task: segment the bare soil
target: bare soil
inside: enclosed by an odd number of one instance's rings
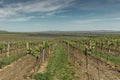
[[[9,57],[12,56],[19,54],[25,51],[25,49],[23,48],[21,49],[13,50],[9,52]],[[0,60],[1,60],[6,57],[7,57],[7,52],[5,53],[0,54]]]
[[[33,80],[29,77],[33,74],[32,73],[34,66],[35,62],[35,58],[29,55],[26,56],[22,58],[17,61],[16,61],[11,64],[0,70],[0,80]]]
[[[97,51],[108,53],[109,54],[116,56],[120,58],[120,50],[110,49],[110,53],[108,48],[103,48],[102,51],[101,50],[101,48],[99,47],[97,47]]]
[[[44,73],[46,70],[47,64],[48,66],[48,61],[44,61],[46,62],[41,65],[39,71],[38,69],[38,73]]]
[[[70,61],[71,63],[72,61],[75,68],[75,70],[76,80],[120,80],[120,72],[116,71],[118,70],[113,69],[111,65],[109,65],[106,63],[100,60],[95,57],[88,55],[88,68],[86,68],[86,57],[80,50],[76,49],[72,50],[74,49],[70,48],[69,54],[73,54],[70,56],[72,57]]]

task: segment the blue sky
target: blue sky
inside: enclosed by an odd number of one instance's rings
[[[120,0],[0,0],[0,30],[15,31],[23,32],[36,31],[56,31],[54,30],[61,31],[74,31],[99,30],[115,30],[120,31]]]

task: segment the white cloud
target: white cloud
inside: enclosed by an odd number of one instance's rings
[[[98,22],[103,21],[100,19],[86,19],[84,20],[76,20],[72,22],[74,23],[81,24],[85,24]]]
[[[40,1],[42,0],[36,0],[38,1],[30,2],[20,3],[12,4],[4,5],[4,7],[2,8],[0,8],[0,18],[8,17],[13,16],[21,15],[21,12],[23,14],[36,12],[43,13],[53,14],[57,12],[56,11],[62,10],[63,9],[71,5],[72,3],[71,2],[75,0],[46,0]],[[50,13],[51,12],[53,13]]]
[[[16,15],[16,13],[13,9],[12,11],[11,8],[3,8],[1,9],[0,7],[0,18],[8,17],[14,15]]]
[[[116,20],[119,21],[120,19],[120,17],[114,17],[116,18],[112,18],[112,20]]]
[[[59,13],[65,12],[65,10],[56,10],[58,11],[54,11],[46,13],[46,15],[51,16],[52,16]]]
[[[6,18],[0,19],[0,21],[4,21],[11,22],[19,22],[28,21],[36,17],[32,16],[29,16],[31,17],[22,17],[10,18]]]
[[[0,0],[0,4],[1,4],[5,1],[2,0]]]
[[[79,8],[82,10],[100,10],[98,11],[103,10],[111,11],[111,9],[118,9],[116,8],[120,7],[120,0],[92,0],[87,2],[81,3],[79,4],[78,7]]]
[[[73,20],[72,23],[79,24],[90,24],[99,23],[97,24],[101,23],[105,23],[104,22],[108,23],[120,21],[120,17],[113,17],[115,16],[110,17],[109,15],[105,17],[103,16],[104,17],[98,16],[95,18],[96,17],[92,18],[88,18],[84,19]]]
[[[22,17],[13,19],[9,19],[8,21],[17,22],[28,21],[34,18],[35,17],[30,16],[32,17]]]
[[[38,1],[31,4],[24,4],[18,7],[20,8],[21,6],[21,10],[25,12],[47,12],[59,10],[64,9],[66,7],[70,6],[70,3],[74,0],[65,0],[67,1],[63,0],[59,1],[60,0],[46,0],[42,1]]]

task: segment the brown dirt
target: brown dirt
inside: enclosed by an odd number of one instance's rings
[[[41,65],[39,71],[38,69],[38,73],[44,73],[46,70],[46,66],[47,68],[48,61],[44,61],[46,62]]]
[[[89,55],[88,58],[88,69],[86,69],[86,59],[84,54],[80,51],[79,51],[76,49],[73,51],[71,48],[70,51],[71,49],[70,54],[72,54],[73,59],[72,57],[71,59],[73,60],[69,62],[73,62],[73,63],[75,67],[75,72],[76,80],[120,80],[120,72],[117,71],[112,68],[111,65],[106,64],[106,63],[101,61],[98,59],[94,57]]]
[[[97,47],[97,51],[98,51],[102,52],[103,51],[104,52],[115,56],[120,58],[120,50],[110,49],[110,53],[109,53],[109,49],[107,48],[103,48],[102,51],[101,50],[101,48],[99,47]]]
[[[9,55],[10,56],[8,57],[13,56],[21,53],[26,50],[23,48],[21,49],[19,49],[10,51]],[[0,60],[1,60],[6,57],[7,57],[7,52],[5,53],[0,54]]]
[[[31,79],[30,78],[31,74],[32,76],[32,72],[30,71],[32,71],[34,67],[35,59],[31,56],[28,55],[24,57],[15,62],[14,62],[10,65],[9,65],[6,67],[0,70],[0,80],[33,80]]]

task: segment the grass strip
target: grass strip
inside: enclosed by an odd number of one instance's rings
[[[96,56],[100,58],[102,58],[111,62],[111,63],[115,63],[113,64],[120,66],[120,58],[117,57],[113,55],[103,52],[97,51],[98,50],[93,50],[91,53],[91,54]],[[81,45],[80,48],[82,52],[84,50],[84,46]]]
[[[101,58],[103,58],[115,64],[116,65],[120,66],[120,59],[117,57],[103,52],[94,51],[91,53]]]
[[[12,56],[8,57],[5,58],[0,61],[0,68],[6,67],[5,66],[10,64],[15,61],[26,55],[27,55],[24,51],[23,53]]]
[[[73,67],[69,62],[67,59],[67,55],[64,51],[63,48],[59,45],[57,45],[55,51],[52,55],[52,56],[49,61],[46,71],[47,72],[42,73],[38,73],[34,75],[34,78],[37,80],[74,80],[74,71]]]

